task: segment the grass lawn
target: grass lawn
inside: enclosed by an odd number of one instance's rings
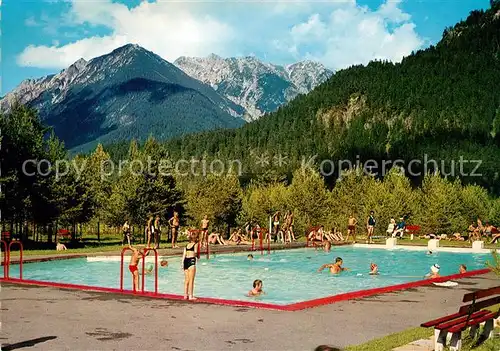
[[[433,329],[417,327],[418,328],[409,329],[399,333],[392,334],[382,338],[371,341],[367,343],[346,348],[346,351],[389,351],[397,347],[405,345],[420,339],[429,339],[433,333]],[[497,336],[476,347],[473,347],[473,341],[469,340],[464,340],[462,350],[467,351],[471,350],[478,351],[496,351],[500,350],[500,337]],[[500,333],[500,330],[496,328],[496,333]]]
[[[346,351],[389,351],[397,347],[405,345],[417,340],[422,339],[427,339],[433,335],[433,330],[425,328],[418,327],[411,329],[398,333],[392,334],[382,338],[371,341],[367,343],[355,346],[351,346],[346,349]]]

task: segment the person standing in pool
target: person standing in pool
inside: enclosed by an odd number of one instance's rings
[[[374,230],[376,223],[374,216],[374,211],[372,211],[371,210],[370,215],[367,220],[367,243],[373,243],[372,238],[374,231]]]
[[[346,241],[348,241],[350,235],[354,236],[353,237],[353,243],[356,243],[356,229],[357,221],[353,214],[351,214],[348,220],[348,228]]]
[[[177,211],[174,211],[174,213],[173,217],[169,219],[169,224],[171,228],[172,238],[172,248],[179,248],[177,245],[177,238],[180,224],[179,215]]]
[[[377,264],[373,263],[371,263],[370,266],[370,270],[369,275],[376,275],[380,274],[378,272],[378,268]]]
[[[201,222],[201,230],[202,234],[201,241],[202,247],[204,247],[208,238],[208,230],[210,221],[209,220],[207,215],[204,215],[204,217]]]
[[[343,262],[342,258],[338,257],[335,259],[335,263],[331,263],[322,265],[318,270],[318,272],[322,272],[324,269],[328,268],[332,274],[337,274],[343,271],[348,271],[351,269],[342,267]]]
[[[194,281],[196,273],[196,259],[198,251],[198,234],[190,234],[190,240],[186,247],[184,248],[182,260],[182,267],[184,271],[185,278],[184,283],[184,299],[195,300],[194,293]]]

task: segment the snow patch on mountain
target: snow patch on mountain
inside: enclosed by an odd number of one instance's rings
[[[181,57],[174,62],[175,65],[191,76],[209,85],[219,93],[235,103],[245,108],[247,112],[245,119],[249,121],[257,119],[264,114],[274,111],[300,94],[306,94],[329,78],[333,73],[321,64],[313,61],[304,61],[285,66],[281,66],[263,62],[254,57],[230,58],[223,58],[214,54],[203,58],[189,57]]]

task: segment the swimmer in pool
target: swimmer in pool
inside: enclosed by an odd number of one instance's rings
[[[459,267],[459,273],[462,274],[466,273],[467,272],[467,268],[465,264],[461,264]]]
[[[433,252],[429,250],[430,251],[427,251],[426,255],[432,255],[433,253]]]
[[[435,265],[431,266],[431,272],[426,275],[426,276],[428,279],[432,279],[439,278],[440,277],[439,273],[440,267],[438,264],[433,264]]]
[[[247,260],[253,260],[254,258],[252,254],[248,254],[247,256]]]
[[[324,269],[329,268],[330,272],[330,273],[337,274],[343,271],[348,271],[351,269],[347,268],[343,268],[342,266],[343,262],[342,258],[338,257],[335,259],[335,263],[331,263],[322,265],[318,270],[318,272],[322,272]]]
[[[370,270],[369,274],[372,275],[377,275],[379,274],[378,269],[378,268],[377,264],[373,263],[371,263],[370,266]]]
[[[253,296],[259,296],[266,293],[262,290],[263,284],[262,280],[260,280],[258,279],[253,282],[253,289],[248,292],[248,296],[252,297]]]
[[[154,269],[154,265],[151,263],[149,263],[146,267],[144,273],[146,275],[150,275],[152,274]],[[164,259],[160,261],[160,267],[168,267],[168,261]]]

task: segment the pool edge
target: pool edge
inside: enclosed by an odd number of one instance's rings
[[[295,303],[283,305],[256,302],[224,299],[199,297],[196,301],[186,301],[190,303],[201,303],[230,306],[235,307],[245,307],[292,312],[331,304],[339,302],[392,292],[401,291],[412,288],[430,285],[434,283],[444,282],[453,279],[461,279],[489,273],[491,269],[481,269],[459,274],[455,274],[434,279],[429,279],[377,288],[356,291]],[[181,295],[146,292],[135,292],[128,290],[122,290],[115,288],[111,288],[52,282],[32,280],[28,280],[16,278],[4,278],[0,278],[0,283],[9,283],[23,285],[32,285],[64,289],[79,290],[93,292],[111,293],[124,295],[172,300],[177,301],[185,301]]]

